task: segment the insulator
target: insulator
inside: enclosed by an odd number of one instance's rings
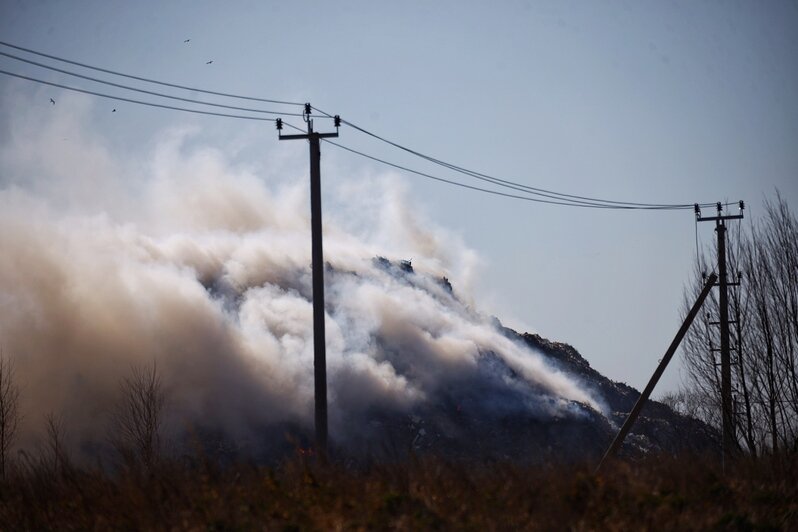
[[[722,212],[722,204],[721,202],[717,202],[717,209],[718,213]]]
[[[334,118],[334,126],[337,128],[339,128],[341,124],[341,119],[339,115],[335,115]]]
[[[743,211],[745,207],[744,201],[741,200],[739,203],[740,210]]]
[[[701,213],[699,205],[696,202],[694,205],[694,211],[696,215],[696,216],[700,216]]]
[[[279,131],[281,131],[283,127],[282,120],[281,118],[277,118],[276,121],[276,129]]]
[[[304,111],[306,115],[310,115],[312,110],[311,104],[310,103],[306,103],[305,106],[305,111]]]

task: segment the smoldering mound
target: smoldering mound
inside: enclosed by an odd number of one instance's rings
[[[107,438],[109,416],[120,392],[119,382],[136,366],[156,362],[167,393],[165,432],[175,442],[198,432],[241,443],[238,448],[256,455],[265,433],[271,437],[288,427],[300,434],[310,434],[313,423],[313,340],[308,201],[304,184],[269,186],[265,177],[234,167],[221,152],[200,146],[186,147],[186,131],[165,135],[137,180],[134,202],[74,190],[67,202],[56,191],[90,178],[96,190],[117,190],[138,168],[126,168],[89,135],[83,153],[69,153],[70,165],[20,158],[14,143],[45,143],[46,133],[29,132],[11,141],[0,154],[4,177],[0,184],[0,344],[16,365],[24,417],[21,445],[35,441],[48,412],[62,415],[76,450]],[[522,421],[526,432],[579,427],[606,433],[601,397],[547,357],[509,335],[494,320],[475,311],[466,286],[475,255],[456,238],[410,211],[395,175],[349,182],[347,193],[365,189],[363,214],[374,218],[350,224],[353,212],[331,210],[325,229],[326,318],[331,438],[339,448],[375,448],[386,445],[423,447],[435,438],[452,448],[467,449],[496,435],[512,436],[501,424]],[[399,260],[412,257],[412,266]]]

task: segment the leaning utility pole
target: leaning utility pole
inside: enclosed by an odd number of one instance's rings
[[[732,407],[731,374],[731,365],[729,333],[728,283],[726,261],[726,229],[725,220],[743,219],[744,202],[739,201],[740,211],[738,215],[722,215],[723,204],[717,202],[717,215],[710,217],[702,217],[699,205],[694,205],[697,222],[716,221],[718,263],[719,310],[721,369],[721,399],[722,421],[722,452],[724,466],[727,462],[736,444]]]
[[[596,475],[600,471],[603,464],[617,453],[629,431],[636,420],[666,368],[708,295],[717,278],[716,273],[711,273],[703,289],[685,318],[682,325],[658,365],[649,382],[639,397],[621,428],[602,458],[595,471]]]
[[[310,183],[312,246],[312,289],[314,341],[315,417],[315,443],[317,453],[324,458],[327,454],[328,426],[325,331],[324,280],[324,266],[322,236],[321,190],[320,177],[320,139],[338,137],[338,129],[340,125],[340,118],[337,114],[334,118],[336,133],[323,133],[313,132],[312,107],[308,102],[305,106],[303,119],[307,124],[307,134],[282,135],[281,131],[283,124],[281,118],[276,120],[279,140],[287,140],[308,139],[310,147]]]

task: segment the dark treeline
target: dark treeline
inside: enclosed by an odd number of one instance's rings
[[[729,223],[727,257],[729,282],[739,281],[741,285],[729,287],[730,340],[731,347],[734,435],[740,448],[752,455],[798,451],[798,353],[798,222],[781,195],[776,193],[775,199],[764,201],[764,214],[756,219]],[[712,350],[720,347],[720,329],[713,323],[719,320],[718,291],[713,290],[702,311],[702,319],[696,321],[683,342],[683,356],[688,377],[679,393],[668,395],[664,400],[683,412],[717,427],[721,425],[720,392],[720,354]],[[694,280],[685,297],[685,309],[689,307],[703,284],[703,275],[717,267],[717,249],[709,256],[704,256],[697,265]]]

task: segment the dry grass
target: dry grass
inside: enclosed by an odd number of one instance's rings
[[[606,530],[673,530],[708,529],[731,530],[798,530],[798,460],[741,460],[724,476],[715,461],[693,457],[656,457],[637,464],[617,462],[596,477],[589,468],[572,465],[523,467],[506,464],[473,466],[432,459],[411,459],[404,464],[382,465],[354,471],[335,465],[325,466],[297,458],[277,468],[242,466],[221,469],[212,465],[189,466],[164,462],[149,470],[129,470],[112,474],[68,468],[30,467],[7,480],[0,490],[0,529],[5,530],[409,530],[449,529],[468,530]]]

